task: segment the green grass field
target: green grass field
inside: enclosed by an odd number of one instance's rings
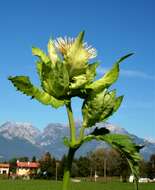
[[[60,182],[51,181],[41,180],[31,180],[27,181],[21,180],[0,180],[0,190],[61,190],[61,187],[62,183]],[[133,184],[117,182],[106,182],[108,183],[100,182],[82,182],[80,183],[72,183],[71,186],[71,190],[134,190],[134,186]],[[155,184],[140,184],[140,190],[155,190]]]

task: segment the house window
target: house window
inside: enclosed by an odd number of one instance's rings
[[[6,170],[3,170],[2,173],[5,174],[6,174]]]

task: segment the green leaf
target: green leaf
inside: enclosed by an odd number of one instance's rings
[[[42,66],[43,62],[39,61],[36,62],[36,67],[37,71],[40,81],[42,80]]]
[[[94,63],[89,65],[88,66],[86,70],[86,73],[81,75],[75,76],[73,77],[71,82],[70,85],[70,89],[73,89],[84,88],[86,84],[88,84],[93,81],[96,75],[96,69],[99,63],[97,62]]]
[[[64,101],[59,100],[51,96],[47,93],[43,91],[42,91],[36,87],[34,86],[33,86],[28,77],[24,76],[18,76],[14,77],[10,77],[8,78],[13,84],[17,89],[18,90],[27,95],[28,96],[32,96],[30,97],[34,98],[43,104],[47,105],[51,105],[52,107],[57,108],[64,105]]]
[[[119,64],[115,64],[112,69],[105,74],[102,78],[92,83],[85,88],[90,89],[96,92],[100,92],[104,89],[107,88],[117,80],[119,73]]]
[[[124,96],[120,96],[115,99],[114,110],[116,112],[120,106],[123,100]]]
[[[42,66],[42,86],[44,90],[53,96],[59,99],[65,99],[66,96],[67,98],[67,94],[69,90],[69,77],[68,72],[65,65],[61,62],[56,62],[54,66],[52,66],[44,64]]]
[[[70,78],[74,76],[75,76],[79,75],[84,74],[88,64],[88,54],[87,50],[83,47],[83,44],[84,32],[80,32],[78,36],[76,38],[74,42],[64,55],[64,61],[67,66],[69,72]]]
[[[88,83],[90,83],[95,79],[96,73],[96,68],[98,67],[99,63],[100,62],[94,62],[96,63],[89,64],[87,69],[86,70],[86,75]]]
[[[122,96],[117,98],[116,97],[116,91],[114,90],[109,92],[106,90],[103,91],[103,92],[96,94],[91,95],[85,99],[85,100],[82,107],[83,123],[83,124],[85,127],[89,127],[93,126],[97,123],[104,121],[110,117],[113,113],[117,111],[117,110],[121,104],[123,98]]]
[[[60,61],[55,48],[52,40],[50,39],[48,43],[48,53],[51,61],[54,65],[57,61]]]
[[[139,173],[139,162],[141,159],[141,155],[139,153],[140,146],[136,145],[130,137],[126,135],[116,134],[107,134],[107,135],[100,137],[99,136],[99,140],[102,140],[106,142],[112,146],[114,148],[118,150],[123,153],[127,160],[130,166],[132,172],[136,179],[136,183],[138,181]]]
[[[40,49],[36,47],[32,47],[32,54],[38,57],[39,57],[39,58],[42,62],[47,63],[50,61],[49,57]]]
[[[96,92],[100,92],[104,89],[109,87],[110,86],[118,79],[119,73],[119,63],[123,61],[127,58],[133,54],[131,53],[129,54],[128,54],[122,57],[116,62],[112,68],[112,69],[105,73],[105,75],[100,79],[86,86],[88,87],[85,88],[90,89]]]
[[[125,60],[127,58],[133,55],[135,53],[130,53],[120,58],[116,63],[118,64]]]
[[[63,140],[63,142],[66,147],[70,147],[70,143],[68,137],[64,137]]]
[[[82,143],[90,141],[95,139],[95,140],[99,141],[103,141],[107,143],[117,150],[121,152],[126,158],[128,162],[132,172],[135,177],[136,181],[137,182],[138,182],[139,172],[139,161],[142,159],[140,154],[139,151],[141,147],[141,146],[136,145],[130,137],[126,135],[118,134],[104,134],[106,135],[99,134],[95,135],[91,134],[89,135],[84,137],[83,141]],[[138,186],[137,187],[138,189]]]
[[[72,82],[70,84],[70,89],[76,89],[84,87],[84,86],[87,82],[86,76],[84,73],[83,75],[79,75],[72,78]]]

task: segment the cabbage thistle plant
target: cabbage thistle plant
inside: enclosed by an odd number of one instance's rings
[[[100,63],[96,62],[90,63],[90,60],[96,57],[96,50],[83,41],[84,36],[84,32],[80,32],[76,38],[59,38],[55,40],[50,39],[48,43],[48,55],[38,48],[34,47],[32,49],[32,53],[39,58],[36,62],[36,68],[40,81],[40,88],[33,85],[28,76],[19,76],[9,77],[9,79],[18,90],[44,104],[56,108],[57,108],[65,105],[68,116],[70,133],[70,137],[64,137],[64,143],[68,148],[67,162],[64,171],[62,190],[69,190],[69,186],[72,164],[73,159],[76,151],[85,143],[92,140],[104,141],[119,151],[124,154],[130,166],[132,172],[137,182],[139,172],[138,163],[141,158],[139,152],[140,147],[133,143],[132,139],[126,135],[118,134],[111,134],[109,130],[104,127],[102,128],[95,128],[94,131],[89,134],[85,135],[85,129],[93,127],[97,123],[106,121],[113,113],[117,111],[121,104],[123,99],[123,96],[116,97],[116,90],[110,90],[109,87],[118,79],[119,73],[119,66],[122,61],[132,55],[132,53],[124,56],[117,61],[110,70],[105,73],[99,80],[95,80],[97,67]],[[83,119],[79,135],[76,135],[76,128],[73,116],[72,105],[72,97],[78,97],[83,100],[82,113]],[[138,185],[136,185],[137,189]]]

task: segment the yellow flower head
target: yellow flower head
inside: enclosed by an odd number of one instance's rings
[[[80,74],[84,73],[88,65],[88,61],[91,59],[96,57],[97,53],[95,48],[92,48],[92,46],[90,46],[85,42],[83,42],[84,32],[80,32],[78,36],[76,38],[64,37],[65,38],[60,37],[55,40],[50,40],[48,44],[48,51],[50,59],[53,64],[62,59],[58,56],[61,54],[64,62],[66,64],[70,77],[79,75]]]
[[[92,48],[92,46],[87,46],[89,45],[85,42],[83,42],[84,32],[80,32],[78,36],[74,39],[75,38],[66,37],[64,38],[60,37],[53,41],[53,44],[57,52],[60,52],[63,57],[69,71],[70,76],[75,76],[84,73],[88,65],[88,61],[91,59],[96,57],[97,53],[95,48]]]

